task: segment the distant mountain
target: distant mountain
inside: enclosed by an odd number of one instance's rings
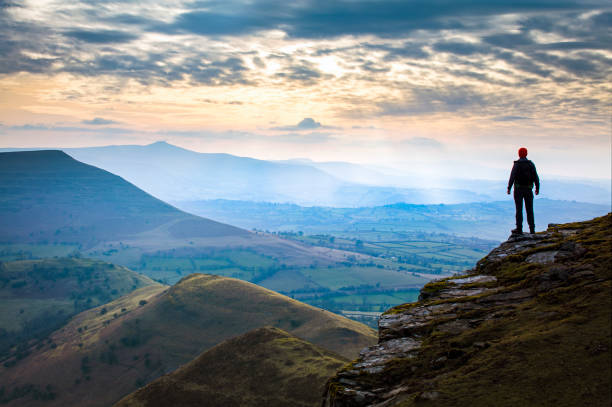
[[[447,203],[481,201],[491,199],[486,196],[458,188],[443,189],[439,188],[399,188],[391,186],[368,185],[368,179],[356,180],[357,171],[364,176],[372,171],[363,169],[359,172],[359,166],[346,163],[323,163],[320,167],[314,163],[298,161],[268,161],[225,154],[198,153],[161,142],[144,146],[115,146],[69,149],[62,149],[76,159],[117,174],[155,196],[166,201],[175,201],[209,199],[223,199],[296,203],[302,205],[318,205],[351,207],[389,204],[399,202],[424,203]],[[347,167],[354,171],[352,177],[347,177]]]
[[[32,351],[35,346],[41,343],[47,335],[65,323],[74,315],[85,310],[99,306],[144,286],[158,286],[159,284],[144,276],[125,268],[97,260],[70,258],[31,260],[7,262],[0,262],[0,349],[0,364],[12,365]]]
[[[163,374],[168,373],[225,340],[258,328],[269,326],[280,328],[302,339],[348,358],[354,358],[363,347],[375,343],[376,337],[372,329],[343,317],[304,304],[274,292],[240,280],[200,274],[188,276],[169,289],[162,286],[145,287],[105,305],[77,315],[65,326],[51,335],[49,341],[11,367],[0,367],[0,381],[5,388],[0,398],[10,406],[107,406]],[[239,375],[234,380],[243,380]]]
[[[407,172],[384,167],[376,167],[345,162],[317,162],[307,159],[268,161],[225,154],[199,153],[174,146],[163,141],[147,145],[127,145],[81,148],[66,148],[62,150],[79,160],[119,175],[156,197],[168,202],[220,199],[298,204],[304,206],[321,206],[344,207],[377,206],[399,203],[422,204],[448,204],[491,201],[499,200],[505,192],[505,184],[512,162],[508,163],[508,171],[494,171],[497,180],[480,179],[478,173],[472,178],[458,178],[441,162],[439,167],[414,168]],[[571,200],[611,205],[611,180],[550,179],[543,171],[541,197],[556,200]],[[481,171],[475,163],[469,163],[469,167]],[[5,148],[0,151],[27,150]]]
[[[64,149],[67,153],[79,160],[99,167],[120,175],[150,193],[166,201],[190,199],[194,197],[209,197],[233,199],[290,201],[296,199],[304,202],[316,197],[323,197],[328,200],[341,183],[329,174],[309,166],[277,163],[226,154],[203,154],[184,149],[162,142],[144,146],[116,146],[70,149]]]
[[[158,379],[121,400],[115,407],[164,407],[168,406],[199,407],[203,405],[219,406],[266,407],[278,407],[293,406],[298,407],[319,406],[326,380],[345,364],[348,360],[276,328],[267,327],[258,329],[228,340],[205,352],[192,361],[173,372]]]

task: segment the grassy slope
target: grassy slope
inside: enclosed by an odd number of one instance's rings
[[[55,329],[72,316],[86,309],[95,307],[115,299],[140,287],[158,284],[148,278],[124,268],[96,260],[69,258],[19,261],[0,263],[0,332],[0,362],[5,363],[13,363],[15,357],[22,357],[34,343],[29,342],[35,338],[41,338]]]
[[[443,394],[444,404],[450,406],[499,406],[534,405],[576,406],[580,405],[609,406],[612,401],[611,386],[612,381],[611,336],[612,216],[608,215],[588,222],[563,225],[562,229],[581,228],[581,233],[566,240],[578,243],[589,251],[576,261],[567,261],[565,267],[594,273],[593,278],[583,278],[575,283],[542,292],[533,300],[519,306],[514,314],[483,324],[477,329],[465,333],[454,340],[461,344],[469,344],[479,341],[487,341],[492,345],[482,352],[476,352],[469,362],[439,380],[439,391]],[[497,269],[488,270],[504,282],[533,286],[546,273],[563,272],[563,266],[531,266],[521,263],[521,259],[511,259]],[[432,341],[432,346],[447,345],[442,341]],[[490,266],[486,261],[479,266],[485,270]],[[401,405],[410,407],[414,402],[410,401]],[[434,401],[422,405],[437,405]]]
[[[267,406],[272,407],[291,406],[302,407],[319,405],[326,379],[348,360],[331,352],[295,337],[280,329],[267,327],[258,329],[228,340],[205,352],[196,359],[172,373],[162,377],[133,393],[118,403],[116,407],[208,406]]]
[[[57,348],[45,346],[10,369],[0,370],[1,381],[6,384],[6,394],[14,396],[14,388],[22,389],[28,382],[41,391],[49,386],[56,399],[44,405],[108,405],[141,386],[191,360],[203,351],[227,339],[264,326],[275,326],[311,342],[349,358],[355,357],[360,350],[375,341],[374,331],[363,325],[331,313],[311,307],[274,292],[243,281],[209,275],[195,274],[185,278],[166,291],[161,287],[139,290],[104,306],[108,311],[101,316],[100,307],[80,314],[62,329],[51,335]],[[25,398],[15,398],[11,405],[39,405],[31,391]],[[141,300],[148,302],[139,306]]]

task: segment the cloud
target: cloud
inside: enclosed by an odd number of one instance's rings
[[[144,84],[157,84],[168,85],[172,82],[189,78],[193,83],[214,86],[220,86],[236,84],[253,84],[247,77],[248,69],[241,58],[230,56],[221,57],[217,59],[213,56],[205,55],[191,56],[178,62],[171,63],[171,59],[176,56],[176,52],[168,51],[164,53],[152,53],[145,56],[128,55],[120,53],[96,56],[86,64],[77,61],[69,60],[63,70],[72,73],[88,76],[95,76],[105,74],[110,74],[121,77],[133,78]]]
[[[451,53],[459,55],[471,55],[479,53],[483,53],[487,51],[487,48],[480,44],[476,44],[464,42],[446,41],[442,42],[439,42],[433,45],[434,51]]]
[[[310,63],[302,60],[299,64],[291,65],[283,70],[285,71],[276,73],[275,77],[293,81],[300,82],[304,85],[315,85],[318,80],[330,76],[323,74]]]
[[[308,117],[300,121],[297,125],[293,125],[276,127],[271,128],[270,130],[285,131],[305,131],[317,129],[338,129],[338,127],[330,126],[325,126],[320,123],[312,118]]]
[[[415,42],[405,42],[400,46],[388,44],[375,44],[369,43],[364,45],[366,49],[374,51],[383,51],[386,53],[384,61],[390,61],[407,58],[414,59],[423,59],[428,57],[429,53],[423,49],[424,44]]]
[[[78,76],[107,80],[128,87],[131,79],[147,86],[240,86],[274,90],[285,95],[309,86],[315,98],[325,98],[340,111],[362,112],[366,115],[408,116],[451,111],[501,118],[501,107],[511,107],[506,116],[538,116],[539,112],[523,111],[525,104],[518,93],[527,88],[539,99],[530,106],[561,106],[564,92],[582,87],[580,107],[592,101],[598,106],[602,104],[612,62],[607,51],[612,49],[610,28],[611,8],[604,0],[501,0],[497,1],[473,0],[304,0],[296,3],[276,0],[198,0],[182,2],[180,6],[156,0],[146,3],[131,1],[122,3],[76,0],[68,6],[60,2],[41,2],[37,7],[0,0],[0,74],[23,72],[52,75],[65,72]],[[302,132],[306,130],[297,125],[280,127],[275,130]],[[354,90],[371,88],[376,90],[365,98]],[[518,101],[515,108],[505,101]]]
[[[532,118],[524,116],[508,115],[504,115],[506,116],[499,116],[495,117],[491,120],[501,122],[512,122],[522,120],[528,120]]]
[[[115,134],[122,134],[137,133],[133,130],[128,128],[106,127],[96,128],[89,127],[71,126],[44,125],[46,124],[23,124],[25,125],[9,126],[6,127],[7,130],[21,132],[29,132],[33,131],[40,132],[50,132],[81,133]]]
[[[118,122],[98,117],[93,118],[95,119],[88,120],[84,120],[80,123],[90,125],[103,125],[118,124]]]
[[[320,122],[318,122],[311,118],[304,118],[303,120],[298,123],[296,127],[301,130],[306,129],[314,129],[318,128],[322,126]]]
[[[476,24],[482,24],[482,20],[488,16],[501,15],[512,13],[532,13],[558,11],[583,10],[593,7],[578,1],[551,1],[547,0],[521,1],[501,0],[493,2],[485,0],[473,0],[469,2],[462,2],[454,0],[417,0],[408,2],[403,0],[306,0],[298,3],[266,0],[257,0],[248,2],[240,1],[212,2],[200,2],[200,9],[182,13],[171,23],[157,28],[167,33],[191,33],[208,36],[246,35],[268,30],[281,30],[295,38],[321,38],[351,35],[374,35],[382,37],[395,37],[419,30],[457,30]],[[474,17],[477,21],[467,21]]]
[[[64,35],[84,42],[96,44],[109,44],[130,42],[137,39],[139,37],[133,34],[119,31],[109,30],[88,31],[84,30],[76,30],[65,32]]]
[[[487,97],[474,88],[469,86],[457,86],[449,85],[444,87],[413,87],[408,98],[401,100],[388,100],[377,103],[379,116],[391,116],[418,115],[442,112],[455,112],[484,106],[488,104]]]

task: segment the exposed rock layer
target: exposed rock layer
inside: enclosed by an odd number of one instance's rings
[[[363,350],[358,359],[340,371],[328,383],[323,403],[326,407],[435,405],[440,406],[593,405],[609,406],[611,399],[610,385],[611,251],[611,219],[609,215],[588,222],[549,226],[548,231],[532,235],[512,236],[478,263],[476,267],[459,276],[432,282],[423,288],[418,302],[398,306],[387,311],[379,320],[379,343]]]

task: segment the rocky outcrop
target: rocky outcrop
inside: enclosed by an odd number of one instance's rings
[[[610,405],[610,337],[611,219],[609,215],[588,222],[550,226],[544,233],[512,236],[471,269],[458,276],[431,282],[423,288],[418,302],[400,305],[387,311],[379,319],[379,339],[377,344],[362,351],[358,359],[338,372],[328,383],[323,403],[325,407],[441,405],[465,406],[568,405]]]

